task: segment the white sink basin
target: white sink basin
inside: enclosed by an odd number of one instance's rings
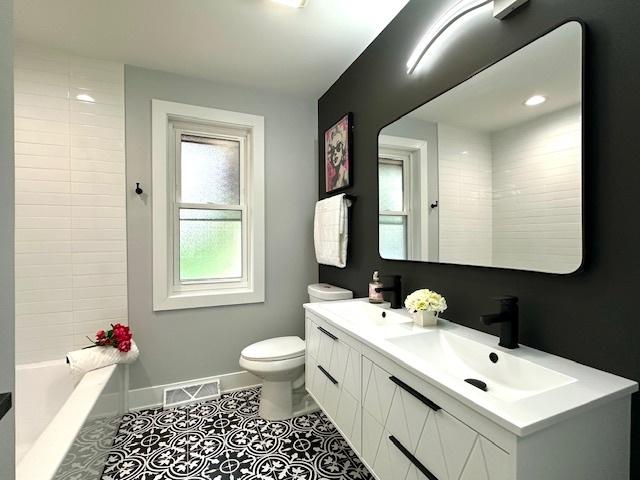
[[[375,305],[367,302],[358,301],[354,302],[347,302],[325,303],[321,304],[322,309],[326,310],[330,313],[341,317],[344,321],[355,325],[364,326],[368,325],[373,326],[384,326],[404,324],[411,324],[411,319],[392,310],[383,308],[379,305]]]
[[[564,386],[576,381],[576,379],[549,369],[530,361],[491,347],[484,344],[444,330],[436,329],[419,334],[386,339],[391,343],[415,357],[416,361],[423,362],[427,368],[436,370],[462,381],[466,379],[477,379],[487,384],[486,394],[507,402],[513,402]],[[492,362],[489,356],[493,353],[498,355],[497,363]]]

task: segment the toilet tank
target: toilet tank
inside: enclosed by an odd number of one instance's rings
[[[320,283],[314,284],[308,286],[309,301],[312,303],[327,301],[332,301],[349,299],[353,299],[353,292],[339,287],[324,283]]]

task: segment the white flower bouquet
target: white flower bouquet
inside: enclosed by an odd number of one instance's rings
[[[420,289],[410,294],[405,301],[405,307],[413,316],[415,323],[421,326],[433,326],[437,324],[437,315],[447,309],[447,305],[445,297],[434,291],[427,289]]]

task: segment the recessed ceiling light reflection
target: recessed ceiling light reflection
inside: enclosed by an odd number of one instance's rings
[[[95,99],[90,95],[86,94],[78,94],[76,97],[77,100],[88,102],[95,103]]]
[[[533,95],[524,102],[525,105],[530,107],[537,106],[547,101],[547,97],[540,95]]]

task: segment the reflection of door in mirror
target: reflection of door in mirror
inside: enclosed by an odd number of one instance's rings
[[[582,73],[582,26],[576,22],[568,22],[381,129],[379,137],[380,253],[383,258],[497,267],[570,274],[582,264]]]

